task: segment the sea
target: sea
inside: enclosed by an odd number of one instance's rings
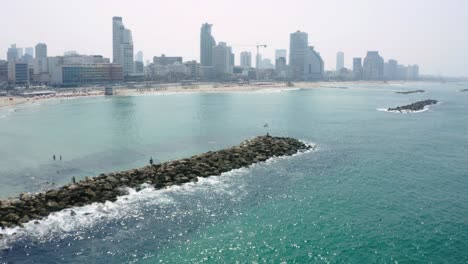
[[[116,201],[90,205],[53,214],[41,221],[29,223],[20,228],[0,229],[0,263],[468,263],[468,93],[459,91],[468,88],[468,83],[354,83],[338,87],[331,84],[311,89],[290,88],[261,90],[251,92],[173,93],[169,90],[158,94],[121,97],[117,96],[48,101],[0,109],[0,198],[16,197],[23,192],[40,192],[89,176],[146,166],[152,156],[155,164],[232,146],[258,135],[289,136],[317,146],[316,150],[288,157],[277,158],[192,183],[160,190],[144,185],[141,190],[131,189]],[[392,113],[381,110],[426,99],[434,99],[440,102],[418,113]],[[424,89],[427,93],[399,94],[394,92]]]

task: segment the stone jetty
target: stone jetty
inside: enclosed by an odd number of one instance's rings
[[[158,189],[190,182],[197,182],[199,177],[217,176],[222,173],[264,161],[272,157],[287,156],[310,149],[312,147],[292,138],[265,136],[261,136],[244,142],[237,146],[221,150],[202,154],[187,158],[120,172],[104,174],[94,177],[88,177],[78,182],[68,184],[58,189],[53,189],[45,192],[33,194],[25,193],[20,194],[18,198],[12,199],[0,200],[0,228],[19,226],[25,223],[43,218],[50,214],[67,208],[83,206],[93,203],[102,203],[108,201],[115,201],[118,197],[126,194],[126,187],[138,188],[143,184],[149,184]]]
[[[396,111],[400,112],[405,111],[418,111],[423,110],[425,106],[436,104],[438,103],[438,101],[429,99],[430,100],[419,101],[412,104],[403,106],[399,106],[395,108],[388,108],[388,111]]]
[[[407,91],[402,92],[400,91],[395,93],[400,94],[407,94],[420,93],[424,93],[427,91],[423,90],[415,90],[411,91]]]

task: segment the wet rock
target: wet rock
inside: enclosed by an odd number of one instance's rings
[[[23,216],[21,219],[19,219],[18,223],[22,224],[26,223],[30,221],[30,219],[28,215]]]
[[[5,220],[3,221],[13,223],[19,222],[18,221],[20,218],[17,214],[11,213],[7,215],[1,220]]]
[[[310,147],[294,139],[281,137],[263,136],[242,142],[239,146],[216,151],[212,151],[188,158],[116,173],[102,174],[94,178],[88,177],[77,183],[65,185],[61,188],[34,195],[22,194],[16,199],[0,200],[0,227],[16,226],[34,219],[39,219],[53,212],[68,208],[76,207],[97,202],[115,201],[117,197],[126,193],[125,188],[130,187],[140,191],[144,183],[151,184],[157,189],[190,182],[197,182],[199,177],[207,177],[220,175],[224,172],[261,162],[276,156],[292,155],[300,151],[309,149]],[[75,211],[71,210],[70,215],[76,215]]]
[[[394,111],[398,112],[407,111],[419,111],[423,110],[425,106],[436,104],[439,102],[435,100],[425,100],[423,101],[418,101],[418,102],[403,106],[399,106],[395,108],[388,108],[388,111]]]

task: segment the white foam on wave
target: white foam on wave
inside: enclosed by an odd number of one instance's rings
[[[306,145],[312,146],[312,148],[306,151],[302,151],[290,156],[273,157],[262,163],[258,163],[242,168],[223,173],[219,176],[203,178],[198,178],[198,182],[172,186],[164,189],[156,189],[150,185],[143,185],[140,191],[130,188],[126,188],[128,194],[117,198],[116,202],[95,203],[79,207],[75,207],[57,212],[53,213],[41,220],[34,220],[27,223],[22,227],[0,229],[0,234],[4,236],[0,241],[0,250],[6,249],[16,242],[26,238],[32,239],[38,242],[44,242],[59,238],[63,239],[69,236],[76,235],[100,223],[107,221],[131,218],[137,219],[142,216],[143,212],[142,207],[150,205],[169,206],[175,203],[172,195],[193,193],[199,191],[208,190],[236,197],[239,195],[239,191],[245,187],[231,180],[247,173],[253,168],[265,164],[271,164],[276,162],[312,152],[318,150],[317,145],[313,143],[302,141]]]

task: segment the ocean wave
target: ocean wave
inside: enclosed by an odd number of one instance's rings
[[[219,176],[215,176],[204,178],[198,178],[198,182],[172,186],[164,189],[156,189],[152,186],[147,184],[143,185],[138,189],[126,188],[128,194],[117,198],[116,202],[95,203],[79,207],[75,207],[52,213],[43,219],[30,221],[21,227],[8,228],[0,229],[0,233],[3,237],[0,241],[0,250],[8,249],[16,243],[25,239],[31,239],[36,242],[44,242],[51,241],[55,239],[63,239],[70,236],[93,227],[98,223],[129,218],[140,218],[144,212],[143,208],[147,206],[158,205],[170,205],[175,203],[172,195],[193,193],[199,191],[209,190],[218,193],[234,196],[238,195],[237,189],[244,187],[231,180],[248,173],[252,168],[266,164],[268,165],[283,160],[289,159],[318,150],[316,143],[301,141],[313,148],[297,153],[291,156],[273,157],[262,163],[257,163],[250,166],[223,173]]]

